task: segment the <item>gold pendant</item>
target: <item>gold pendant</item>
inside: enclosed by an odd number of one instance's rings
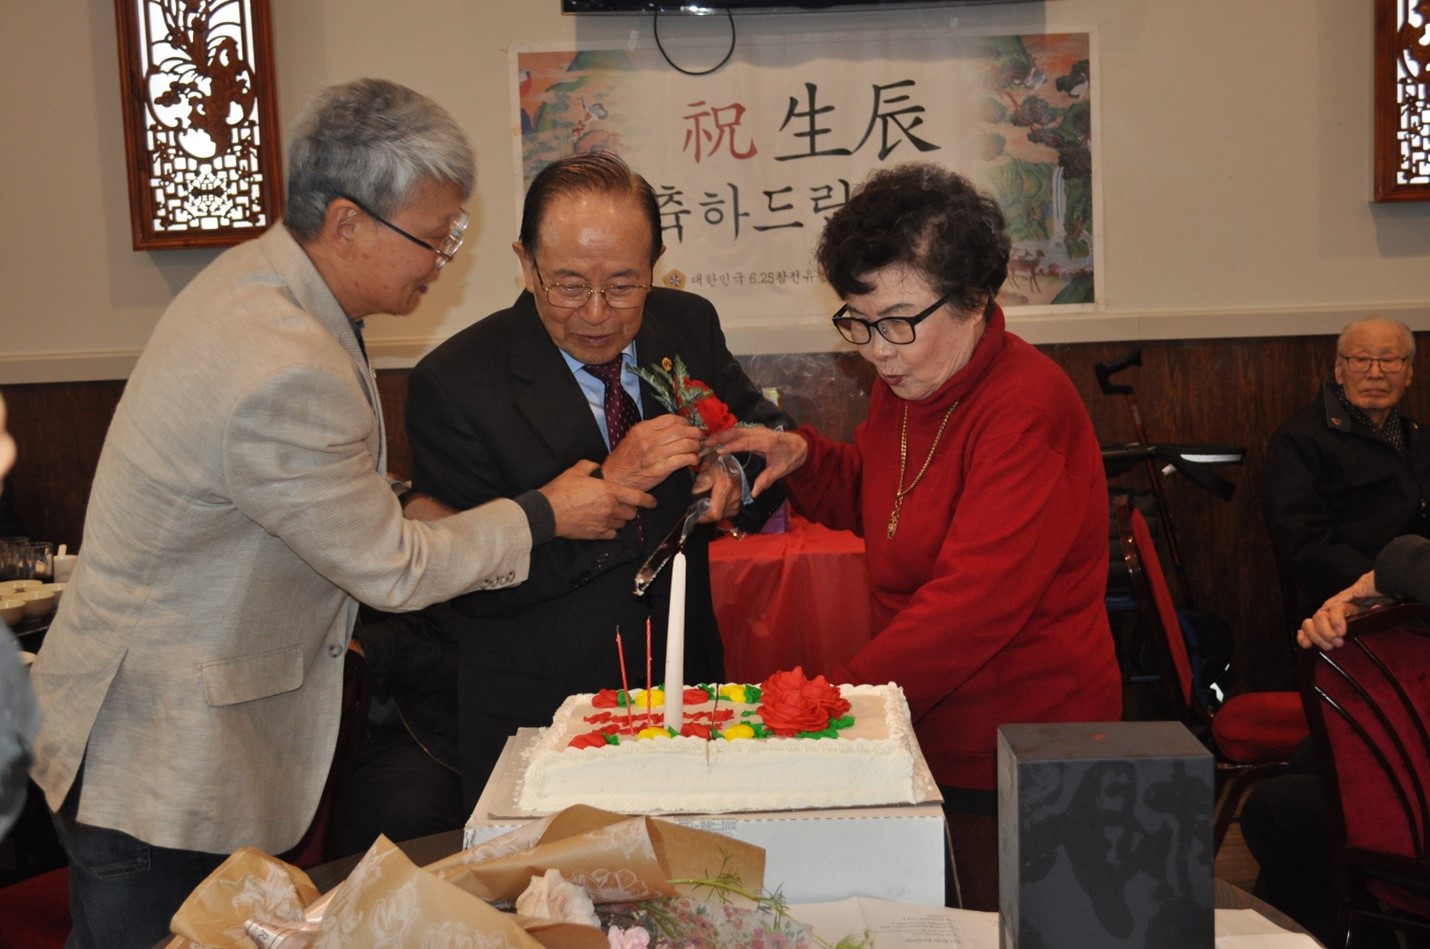
[[[887,539],[892,540],[896,533],[899,523],[899,510],[897,505],[892,513],[888,522],[886,535]]]

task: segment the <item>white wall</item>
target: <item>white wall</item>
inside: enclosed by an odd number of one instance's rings
[[[1375,311],[1401,316],[1417,329],[1430,329],[1430,204],[1371,204],[1371,3],[1349,0],[1050,0],[1007,6],[970,6],[885,13],[737,17],[741,34],[915,28],[925,31],[1092,30],[1101,174],[1100,311],[1091,314],[1019,320],[1014,328],[1035,342],[1307,334],[1335,331],[1347,318]],[[218,252],[131,250],[112,0],[3,0],[0,17],[0,383],[123,378],[169,299]],[[469,243],[413,317],[371,319],[368,338],[380,366],[409,365],[438,341],[513,299],[518,283],[511,251],[516,201],[507,80],[510,47],[649,39],[649,17],[563,18],[554,0],[272,0],[280,117],[285,134],[313,92],[327,83],[373,74],[409,84],[447,106],[478,146],[479,191]],[[833,333],[732,333],[736,353],[832,349]],[[725,34],[723,18],[662,19],[662,36],[675,41]]]

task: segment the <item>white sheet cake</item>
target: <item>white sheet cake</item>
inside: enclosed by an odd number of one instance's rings
[[[638,739],[629,734],[619,735],[619,743],[571,748],[572,739],[595,732],[630,732],[644,724],[645,709],[596,708],[591,694],[573,696],[563,704],[527,755],[517,791],[516,805],[521,814],[549,814],[579,802],[622,813],[702,813],[785,810],[911,803],[921,799],[915,780],[915,761],[919,758],[907,703],[898,685],[839,686],[854,721],[828,737],[701,738],[686,735]],[[710,725],[712,713],[719,717],[716,727],[723,730],[742,722],[760,726],[757,706],[723,699],[685,705],[685,721]],[[649,717],[649,724],[663,724],[663,709],[657,706]]]

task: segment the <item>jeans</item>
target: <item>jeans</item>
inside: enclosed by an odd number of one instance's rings
[[[66,949],[149,949],[169,934],[171,918],[192,890],[226,859],[226,855],[169,849],[150,845],[119,831],[80,823],[75,819],[80,791],[78,779],[53,821],[69,859],[68,887],[72,927]]]

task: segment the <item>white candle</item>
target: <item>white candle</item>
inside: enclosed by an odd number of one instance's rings
[[[683,726],[683,665],[687,559],[682,551],[675,554],[671,567],[671,587],[668,619],[665,670],[665,726],[679,733]]]

